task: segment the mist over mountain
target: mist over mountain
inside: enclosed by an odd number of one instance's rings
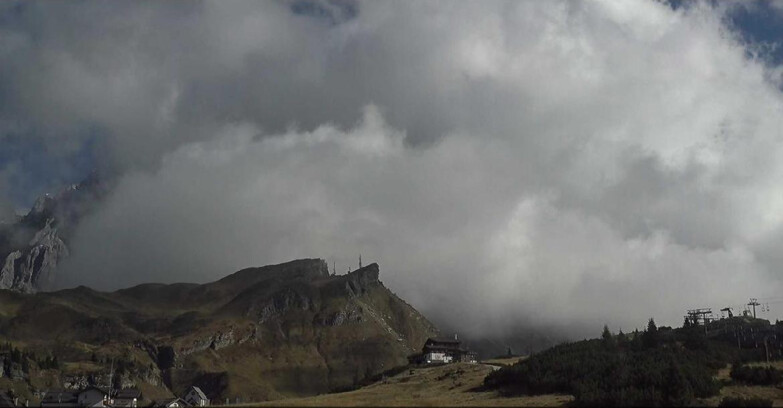
[[[767,55],[773,45],[749,41],[732,22],[733,12],[761,7],[735,3],[632,1],[569,1],[383,2],[306,0],[216,3],[7,3],[0,7],[0,216],[34,206],[32,196],[81,179],[90,168],[115,173],[106,195],[63,235],[62,224],[48,226],[67,247],[68,257],[59,256],[52,284],[59,289],[83,285],[107,291],[145,282],[208,282],[243,268],[319,256],[342,272],[357,268],[359,255],[386,266],[384,283],[434,321],[466,335],[525,336],[528,328],[542,338],[580,337],[604,325],[628,331],[653,315],[660,324],[678,324],[687,308],[744,304],[749,297],[774,297],[781,289],[783,230],[780,181],[783,170],[781,70]],[[1,255],[4,262],[16,250],[29,265],[40,222]],[[13,277],[29,274],[14,266]]]
[[[56,279],[58,267],[69,255],[68,242],[73,231],[77,228],[81,219],[98,205],[110,186],[94,173],[78,184],[74,184],[63,189],[55,195],[46,194],[38,199],[25,216],[13,216],[0,223],[0,259],[2,263],[0,270],[0,289],[9,289],[28,293],[44,290],[51,290]]]

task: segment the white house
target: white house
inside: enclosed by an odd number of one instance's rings
[[[112,407],[125,407],[134,408],[138,407],[138,404],[142,398],[141,393],[138,389],[129,388],[127,389],[123,389],[117,392],[113,399]]]
[[[78,395],[78,405],[82,407],[105,407],[110,405],[109,392],[100,388],[94,386],[90,386],[81,391]]]
[[[196,407],[203,407],[209,405],[209,401],[203,392],[200,388],[195,386],[191,386],[181,400],[184,400],[188,405]]]
[[[424,354],[424,360],[428,363],[442,362],[443,363],[450,363],[453,361],[453,357],[444,352],[432,351]]]
[[[455,339],[443,338],[428,338],[422,350],[422,352],[408,356],[409,364],[451,363],[455,361],[474,363],[478,361],[477,354],[465,348],[460,347],[460,343],[455,334]]]
[[[157,401],[153,404],[155,407],[172,408],[183,408],[189,406],[185,402],[178,398],[169,399],[161,401]]]

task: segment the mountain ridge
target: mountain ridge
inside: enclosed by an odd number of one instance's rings
[[[52,292],[29,294],[0,289],[0,342],[10,342],[38,355],[55,352],[64,364],[62,369],[26,374],[27,392],[85,382],[69,379],[75,376],[97,386],[109,373],[108,361],[122,361],[124,372],[111,380],[119,384],[143,386],[152,397],[176,395],[191,385],[199,385],[212,399],[239,398],[248,402],[315,394],[350,385],[395,366],[407,364],[406,356],[419,349],[426,338],[438,334],[438,329],[416,310],[385,287],[379,278],[379,265],[371,264],[346,275],[330,275],[326,263],[319,259],[303,259],[276,265],[243,269],[216,281],[203,284],[176,283],[166,284],[149,283],[110,292],[100,292],[84,286]]]

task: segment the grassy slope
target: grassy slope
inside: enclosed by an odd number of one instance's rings
[[[406,321],[388,317],[400,312],[389,306],[387,288],[379,287],[355,299],[331,299],[326,310],[345,308],[348,302],[362,303],[364,321],[332,327],[319,327],[312,324],[313,314],[305,312],[291,312],[283,324],[274,323],[263,326],[260,331],[261,339],[252,344],[234,345],[217,351],[207,350],[188,358],[173,385],[175,392],[198,380],[200,373],[227,373],[229,378],[225,382],[226,394],[232,397],[238,396],[244,400],[266,400],[322,393],[334,388],[349,385],[356,381],[398,365],[407,364],[405,356],[413,351],[411,344],[422,344],[425,337],[433,333],[414,327]],[[397,333],[403,334],[411,339],[398,339]],[[186,342],[196,334],[179,339]],[[240,327],[239,320],[233,324]]]
[[[716,378],[725,384],[721,389],[719,396],[714,397],[707,399],[699,400],[699,405],[710,406],[718,406],[722,398],[729,397],[756,398],[771,399],[774,407],[783,407],[783,389],[779,386],[756,386],[731,384],[730,371],[731,373],[731,365],[728,365],[719,371]],[[783,361],[776,361],[768,364],[779,369],[783,369]],[[751,366],[766,366],[766,363],[750,363]]]
[[[481,364],[458,363],[436,367],[414,368],[387,379],[357,390],[343,393],[326,394],[312,397],[289,399],[265,404],[277,406],[562,406],[573,399],[569,396],[557,395],[528,396],[511,398],[501,397],[494,391],[475,391],[482,384],[484,377],[494,368]]]
[[[496,358],[487,360],[483,360],[483,363],[502,367],[509,366],[513,365],[527,358],[527,356],[514,356],[516,357],[500,358]]]

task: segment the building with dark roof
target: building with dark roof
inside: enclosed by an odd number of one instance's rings
[[[41,401],[41,407],[79,407],[78,398],[78,393],[76,392],[57,390],[46,392],[43,399]]]
[[[466,348],[460,347],[460,343],[455,334],[455,339],[438,337],[439,338],[428,338],[423,347],[421,352],[408,357],[409,363],[414,364],[427,364],[440,363],[463,362],[469,362],[473,363],[477,362],[477,354],[471,351]]]
[[[117,391],[117,392],[113,398],[112,405],[114,407],[128,407],[133,408],[137,407],[142,398],[142,395],[140,390],[133,388],[128,388]]]
[[[94,386],[89,386],[78,393],[78,402],[81,407],[102,407],[110,405],[110,390]]]
[[[182,398],[185,402],[191,406],[197,407],[201,406],[201,407],[209,405],[209,401],[205,394],[199,387],[195,386],[191,386],[186,393]]]

